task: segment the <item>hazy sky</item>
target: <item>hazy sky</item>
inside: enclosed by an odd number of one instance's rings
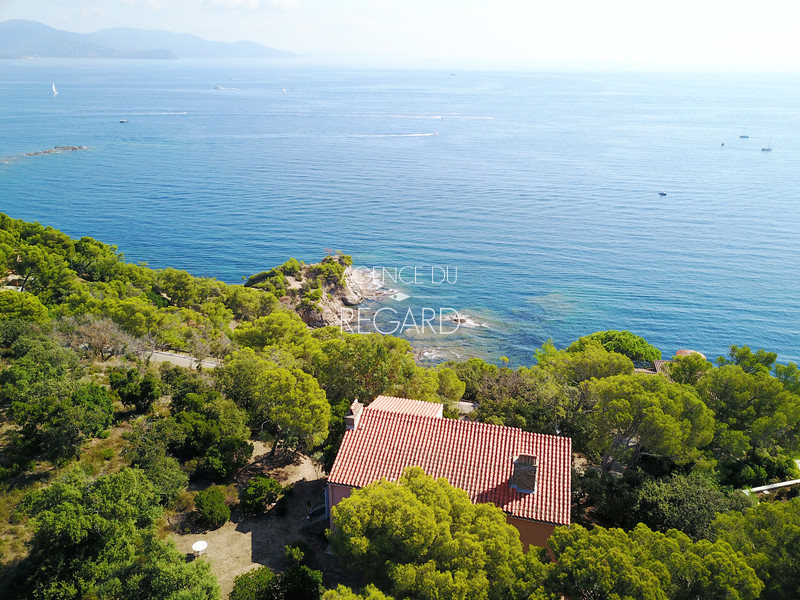
[[[443,61],[482,60],[510,64],[550,66],[575,65],[721,68],[749,70],[772,69],[800,71],[800,44],[797,29],[800,24],[800,0],[280,0],[0,0],[0,20],[22,18],[40,21],[55,28],[83,32],[118,26],[185,32],[220,41],[254,40],[277,48],[316,55],[351,54]]]

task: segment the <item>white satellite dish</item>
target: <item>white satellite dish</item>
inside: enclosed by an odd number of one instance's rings
[[[192,545],[192,549],[197,556],[207,549],[208,545],[207,541],[199,540]]]

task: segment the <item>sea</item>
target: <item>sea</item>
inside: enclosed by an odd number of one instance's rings
[[[532,365],[535,350],[550,339],[558,348],[599,329],[629,330],[644,337],[667,357],[685,347],[715,358],[734,344],[778,352],[779,362],[800,361],[800,76],[773,74],[413,70],[331,66],[308,59],[216,61],[54,60],[0,60],[0,210],[15,218],[39,221],[76,237],[89,236],[117,246],[127,259],[157,268],[173,267],[233,284],[294,257],[311,263],[336,250],[352,255],[355,265],[383,285],[384,298],[364,304],[356,330],[378,329],[408,338],[426,364],[477,356],[494,363]],[[85,150],[35,154],[58,146],[86,146]]]

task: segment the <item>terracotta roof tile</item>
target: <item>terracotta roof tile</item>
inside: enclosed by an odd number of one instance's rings
[[[366,408],[369,410],[381,410],[413,415],[433,417],[442,417],[443,405],[438,403],[421,401],[397,397],[381,395],[375,398]]]
[[[491,502],[513,516],[556,524],[569,524],[571,493],[571,442],[570,438],[525,432],[516,428],[399,413],[383,410],[365,410],[356,429],[347,431],[328,479],[330,483],[354,487],[362,487],[381,478],[397,480],[405,468],[413,465],[420,466],[430,476],[447,478],[451,484],[466,491],[474,502]],[[519,492],[509,486],[514,457],[523,454],[537,456],[536,492],[531,493]]]

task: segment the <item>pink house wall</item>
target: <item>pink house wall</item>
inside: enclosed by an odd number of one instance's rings
[[[507,522],[516,528],[519,532],[524,551],[527,552],[529,546],[546,547],[546,543],[548,539],[552,534],[556,526],[555,524],[542,523],[516,518],[507,514]]]
[[[343,486],[335,484],[328,484],[328,497],[329,507],[332,508],[341,500],[349,496],[352,488],[348,486]],[[329,516],[330,527],[333,528],[332,513]]]

